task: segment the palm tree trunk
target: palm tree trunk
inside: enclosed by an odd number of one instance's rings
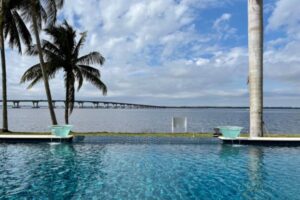
[[[51,93],[49,84],[48,80],[48,76],[46,71],[45,64],[44,62],[42,49],[40,41],[38,28],[37,24],[35,8],[32,8],[33,10],[32,20],[34,33],[37,45],[39,57],[41,69],[43,77],[46,94],[47,95],[48,105],[51,117],[52,123],[54,125],[58,124],[57,123],[56,117],[53,106],[52,101]]]
[[[66,96],[65,103],[66,101],[65,106],[65,124],[69,124],[69,88],[68,83],[68,79],[67,77],[66,90]]]
[[[250,102],[250,137],[259,137],[263,136],[263,0],[248,0],[248,37],[249,59],[249,80]]]
[[[3,30],[3,26],[1,21],[0,29],[1,35],[0,34],[1,46],[1,56],[2,74],[2,112],[3,116],[2,127],[2,131],[4,132],[8,132],[8,120],[7,103],[7,88],[6,71],[6,67],[5,50],[4,37]]]

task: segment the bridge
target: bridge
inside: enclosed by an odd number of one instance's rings
[[[74,108],[90,108],[117,109],[144,109],[148,108],[151,109],[166,108],[163,106],[147,105],[143,104],[125,103],[120,102],[100,101],[81,100],[78,100],[74,101]],[[19,108],[27,106],[28,107],[29,105],[32,109],[33,108],[47,107],[48,103],[47,102],[49,101],[45,100],[8,100],[8,107],[15,108]],[[57,105],[60,103],[63,108],[66,102],[65,100],[53,100],[52,103],[55,108],[60,106]],[[2,103],[2,100],[0,100],[0,103]]]
[[[103,109],[161,109],[165,108],[186,109],[249,109],[249,107],[247,106],[161,106],[153,105],[139,104],[119,102],[103,101],[81,100],[77,100],[73,102],[75,103],[74,108],[93,108],[98,109],[96,108]],[[18,99],[14,100],[8,100],[8,107],[11,108],[22,108],[20,107],[27,108],[35,108],[48,107],[48,101],[46,100],[27,100]],[[64,107],[66,101],[64,100],[53,100],[52,103],[55,108],[62,107]],[[300,107],[264,107],[264,109],[299,109],[300,111]],[[0,106],[2,106],[2,100],[0,100]]]

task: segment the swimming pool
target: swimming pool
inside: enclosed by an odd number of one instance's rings
[[[163,199],[288,199],[300,199],[300,148],[274,147],[239,146],[215,144],[186,145],[152,144],[81,144],[0,144],[0,199],[18,199],[22,198],[35,199]]]

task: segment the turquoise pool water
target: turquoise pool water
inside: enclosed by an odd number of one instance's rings
[[[129,145],[112,144],[108,145],[90,144],[20,144],[16,145],[10,144],[0,144],[0,199],[140,199],[245,199],[290,199],[300,199],[300,148],[240,146],[236,146],[216,144],[186,145]]]

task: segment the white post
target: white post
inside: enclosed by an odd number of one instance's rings
[[[171,125],[172,123],[171,127],[172,125],[171,129],[173,134],[174,132],[174,117],[172,117],[172,122]]]
[[[184,120],[185,134],[187,131],[187,117],[185,117]]]

